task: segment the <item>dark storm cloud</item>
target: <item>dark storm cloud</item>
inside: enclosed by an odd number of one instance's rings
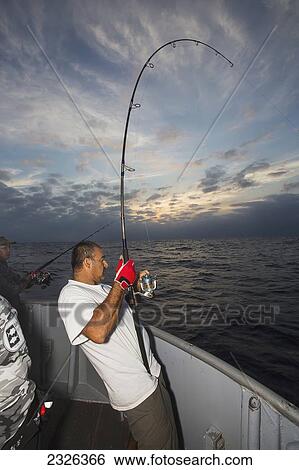
[[[133,190],[130,192],[126,193],[125,197],[126,201],[132,200],[131,201],[137,198],[138,198],[140,192],[139,188],[138,190]],[[119,194],[117,194],[118,199],[119,198]]]
[[[141,211],[141,213],[137,215],[141,215],[152,216],[152,217],[156,215],[154,211],[150,210],[144,210],[146,211]]]
[[[244,160],[247,156],[249,149],[255,145],[263,143],[269,141],[272,137],[272,132],[266,132],[250,140],[245,141],[238,146],[222,152],[218,152],[214,155],[220,159],[229,160]]]
[[[146,199],[146,202],[154,201],[159,199],[161,198],[161,194],[157,193],[156,193],[152,195]]]
[[[107,188],[105,189],[109,188],[109,185],[101,181],[93,180],[90,183],[90,185],[96,188],[100,188],[102,189]],[[116,186],[112,186],[112,190],[119,191],[119,185],[114,185]]]
[[[192,162],[193,167],[194,166],[195,166],[199,167],[203,165],[203,160],[199,159],[195,160]]]
[[[280,171],[276,171],[268,173],[268,176],[270,176],[274,178],[279,177],[288,173],[288,171],[286,170],[278,170]]]
[[[222,154],[222,158],[226,159],[227,160],[236,160],[242,158],[244,158],[244,151],[242,154],[239,149],[235,148],[236,149],[231,149],[227,151],[226,151]]]
[[[84,190],[86,187],[86,185],[75,183],[76,184],[72,184],[71,187],[73,190],[78,191]]]
[[[54,194],[49,199],[47,189],[41,185],[38,192],[32,193],[8,187],[5,183],[0,183],[0,224],[2,232],[11,237],[18,240],[74,240],[82,238],[85,234],[93,231],[96,227],[104,224],[111,220],[119,220],[119,204],[109,203],[106,198],[103,205],[102,195],[95,191],[90,191],[72,194],[67,191],[61,195]],[[148,222],[148,228],[151,238],[161,239],[166,238],[186,238],[215,237],[299,235],[299,194],[285,194],[269,196],[264,200],[232,204],[233,212],[225,215],[220,215],[216,206],[200,214],[194,218],[194,211],[204,208],[198,205],[191,207],[183,213],[162,213],[161,218],[162,224]],[[128,228],[132,239],[146,239],[143,223],[145,217],[151,218],[157,214],[146,207],[136,215],[129,205],[126,209],[128,217]],[[118,240],[119,234],[115,224],[101,235],[103,239],[112,240]],[[297,188],[299,183],[293,183],[293,189]]]
[[[128,201],[132,201],[137,198],[138,198],[140,192],[139,188],[138,190],[134,190],[125,193],[125,200]],[[120,199],[120,195],[119,192],[115,192],[117,193],[109,193],[107,196],[110,201],[118,201],[118,203]]]
[[[209,185],[211,186],[206,186],[202,188],[202,190],[204,193],[208,193],[217,191],[219,188],[219,186],[217,185]]]
[[[194,209],[199,210],[199,209],[203,210],[204,208],[204,206],[197,204],[193,203],[188,206],[190,209]]]
[[[91,185],[85,184],[80,185],[81,191],[68,190],[66,185],[65,193],[60,191],[64,189],[59,186],[60,193],[55,192],[56,186],[49,183],[44,183],[21,190],[8,187],[6,184],[0,182],[0,225],[3,232],[13,234],[14,238],[55,240],[60,238],[72,240],[77,230],[79,238],[85,230],[94,230],[94,224],[106,223],[120,208],[109,202],[101,190],[90,190]],[[69,227],[73,227],[71,232],[67,231]]]
[[[106,215],[112,214],[119,209],[119,204],[115,205],[115,201],[119,202],[119,194],[105,189],[106,185],[93,182],[84,184],[75,184],[51,177],[44,182],[37,185],[27,187],[21,190],[13,189],[2,183],[0,190],[2,214],[2,218],[6,215],[24,220],[28,220],[32,218],[37,214],[51,218],[59,218],[67,216],[79,217],[85,212],[96,216],[100,211]],[[126,200],[133,200],[138,196],[139,190],[135,190],[127,193]]]
[[[23,198],[22,194],[17,190],[13,188],[8,187],[7,185],[1,182],[0,183],[0,201],[1,213],[3,213],[7,210],[10,210],[10,207],[12,204],[21,202]]]
[[[228,159],[234,159],[238,157],[239,155],[239,153],[237,149],[233,149],[229,150],[225,152],[224,151],[223,158]]]
[[[39,185],[37,185],[33,186],[35,185],[31,186],[27,188],[23,188],[23,193],[28,194],[32,194],[40,192],[40,188],[41,189]]]
[[[256,183],[252,176],[248,178],[248,176],[270,167],[270,164],[267,162],[255,162],[247,166],[242,170],[232,179],[232,183],[236,185],[237,187],[241,188],[245,188],[253,186],[257,185],[256,184]]]
[[[190,214],[188,211],[183,215],[170,222],[165,213],[164,221],[166,223],[162,225],[155,223],[148,222],[148,229],[151,239],[191,238],[196,239],[213,237],[218,238],[238,237],[279,236],[299,236],[299,195],[291,194],[281,194],[267,197],[265,200],[238,204],[239,209],[234,213],[222,215],[207,211],[203,215],[202,213],[191,221],[186,219]],[[130,237],[139,237],[145,239],[144,229],[136,224],[130,225]]]
[[[249,172],[253,173],[262,170],[266,169],[270,167],[270,165],[269,163],[264,161],[260,162],[256,161],[244,169],[243,171],[248,173]]]
[[[3,182],[11,180],[12,176],[10,172],[6,170],[0,170],[0,181],[4,181]]]
[[[87,197],[94,195],[101,196],[109,198],[119,198],[105,183],[98,181],[92,180],[90,183],[80,184],[79,183],[67,182],[64,187],[68,187],[66,193],[70,195],[80,194],[82,196],[83,194]]]
[[[219,165],[216,165],[206,170],[206,177],[202,179],[201,180],[198,186],[204,193],[207,193],[217,191],[219,188],[219,184],[223,179],[225,175],[225,171],[223,167]]]
[[[240,173],[234,178],[233,183],[235,184],[240,188],[244,189],[245,188],[255,186],[255,184],[254,180],[246,178],[246,175]]]
[[[235,208],[234,207],[238,208],[239,207],[244,207],[242,208],[247,207],[245,208],[249,207],[250,203],[250,202],[239,202],[235,203],[231,203],[230,206],[231,207]]]
[[[49,173],[49,174],[48,176],[52,178],[57,178],[55,179],[64,178],[62,177],[64,176],[59,173],[58,173],[52,172],[54,173]]]
[[[217,165],[213,167],[212,167],[207,170],[206,171],[206,179],[210,185],[211,182],[212,183],[216,182],[223,176],[225,172],[224,168],[218,165]]]
[[[51,176],[53,177],[48,177],[46,181],[48,185],[55,186],[62,184],[57,177],[55,177]]]

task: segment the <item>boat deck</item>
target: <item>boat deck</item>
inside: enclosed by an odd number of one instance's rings
[[[45,424],[40,445],[40,449],[60,449],[71,450],[82,449],[86,450],[107,449],[127,449],[130,435],[127,421],[123,419],[121,414],[110,407],[111,405],[79,401],[60,399],[56,399],[49,413],[49,417]]]

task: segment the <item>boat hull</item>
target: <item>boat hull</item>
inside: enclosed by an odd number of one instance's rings
[[[183,446],[188,449],[299,449],[299,409],[269,389],[232,366],[201,349],[155,327],[149,327],[154,350],[163,365],[174,403]],[[79,347],[71,346],[58,313],[56,303],[29,302],[27,306],[27,335],[30,340],[30,353],[33,360],[32,374],[39,388],[54,396],[101,403],[109,403],[105,387]]]

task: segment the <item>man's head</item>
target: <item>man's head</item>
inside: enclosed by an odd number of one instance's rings
[[[10,248],[11,242],[3,236],[0,236],[0,261],[6,261],[10,256]]]
[[[108,264],[106,260],[102,248],[96,243],[89,241],[78,243],[74,248],[72,252],[72,264],[74,279],[88,284],[99,284],[104,278],[104,271],[108,268]]]

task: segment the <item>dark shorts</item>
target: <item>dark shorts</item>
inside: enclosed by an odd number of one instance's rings
[[[158,385],[155,391],[146,400],[136,407],[125,412],[129,425],[132,436],[138,444],[138,449],[150,449],[154,450],[161,449],[178,449],[178,442],[177,431],[173,413],[172,403],[162,375],[160,374]]]

